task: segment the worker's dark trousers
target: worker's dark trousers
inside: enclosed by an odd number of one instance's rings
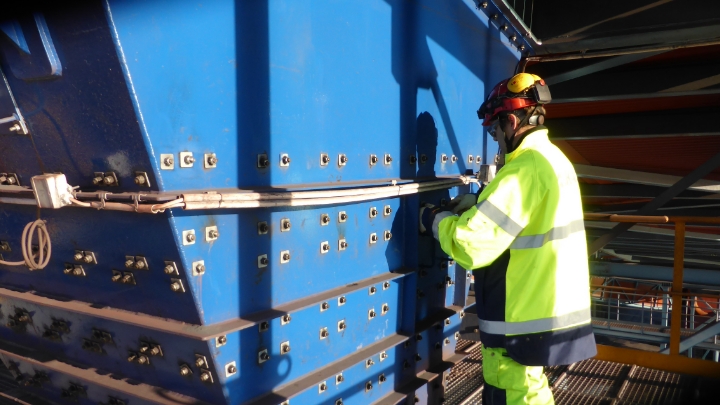
[[[543,367],[521,365],[508,356],[507,351],[501,348],[488,348],[483,346],[482,350],[483,358],[483,374],[485,382],[482,398],[484,405],[554,405],[554,399],[548,385],[547,379],[543,372]]]

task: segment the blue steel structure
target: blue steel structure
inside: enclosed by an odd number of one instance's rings
[[[511,73],[520,55],[483,7],[470,1],[353,1],[109,0],[31,7],[5,13],[0,28],[0,61],[6,84],[0,91],[0,168],[7,187],[28,185],[31,177],[44,173],[64,173],[69,183],[104,200],[119,195],[162,201],[163,196],[246,190],[284,194],[300,190],[360,189],[392,182],[409,185],[438,177],[473,173],[494,154],[475,112],[488,88]],[[26,223],[45,219],[52,241],[52,259],[46,268],[33,272],[22,266],[0,266],[1,357],[8,368],[35,394],[57,402],[121,404],[168,403],[366,404],[408,402],[438,403],[443,391],[419,375],[441,375],[458,357],[453,349],[467,302],[467,272],[449,261],[432,238],[417,235],[417,217],[420,201],[437,203],[477,188],[473,184],[390,198],[372,198],[326,205],[186,210],[177,207],[155,215],[69,207],[50,211],[1,199],[0,241],[4,260],[22,260],[19,237]]]

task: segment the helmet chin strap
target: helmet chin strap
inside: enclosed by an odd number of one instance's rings
[[[506,144],[506,149],[508,154],[513,152],[522,142],[524,139],[524,135],[520,138],[517,145],[513,147],[512,139],[509,139],[506,134],[502,134]],[[517,126],[518,130],[524,126],[533,115],[537,109],[537,104],[531,112],[524,117]]]

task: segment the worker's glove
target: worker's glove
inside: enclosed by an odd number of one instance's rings
[[[425,204],[420,207],[419,214],[419,230],[421,234],[432,235],[432,225],[434,221],[436,214],[442,210],[442,209],[435,206],[431,204]]]
[[[478,195],[474,194],[462,194],[464,195],[459,195],[450,201],[444,208],[453,212],[453,214],[460,215],[477,204]]]

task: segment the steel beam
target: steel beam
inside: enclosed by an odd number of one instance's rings
[[[668,267],[638,264],[628,264],[604,262],[596,262],[590,261],[590,274],[594,276],[605,277],[618,277],[660,282],[671,282],[673,277],[673,267]],[[685,268],[683,272],[684,273],[683,282],[689,284],[693,284],[705,286],[715,286],[720,287],[720,272],[712,270],[705,270]]]
[[[578,164],[574,164],[574,166],[577,176],[581,178],[588,178],[654,186],[670,187],[682,180],[683,177],[653,173],[588,165]],[[706,180],[697,180],[686,189],[709,192],[720,192],[720,181]]]
[[[649,215],[654,213],[654,212],[683,191],[695,184],[695,183],[709,174],[720,165],[720,151],[697,168],[692,172],[674,184],[663,193],[647,204],[636,213],[639,215]],[[593,254],[616,237],[631,228],[635,224],[629,223],[621,223],[616,226],[608,233],[595,240],[589,248],[589,254]]]
[[[700,330],[694,334],[686,338],[680,342],[679,351],[681,353],[701,343],[707,339],[711,338],[716,335],[720,334],[720,321],[714,321],[716,322]],[[665,354],[669,354],[669,349],[665,349],[659,353]]]
[[[658,51],[652,52],[626,55],[615,57],[570,71],[546,78],[545,81],[548,85],[553,85],[587,75],[620,66],[660,54],[667,51]]]

